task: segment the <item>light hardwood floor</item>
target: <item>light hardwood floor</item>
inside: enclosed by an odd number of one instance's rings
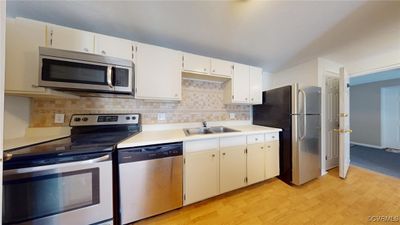
[[[383,223],[367,221],[369,216],[400,216],[400,179],[390,177],[352,166],[346,180],[338,179],[338,169],[332,170],[325,176],[299,187],[289,186],[276,178],[248,187],[167,213],[135,223],[135,225],[182,225],[187,224],[222,225],[234,225],[282,224],[286,225],[297,224],[317,225],[328,224],[347,224],[351,225],[362,224],[400,224],[400,222]]]

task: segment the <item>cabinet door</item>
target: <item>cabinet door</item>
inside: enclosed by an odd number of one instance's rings
[[[267,179],[278,176],[279,174],[279,141],[269,141],[264,145],[266,145],[265,152],[265,178]]]
[[[93,33],[75,29],[54,25],[49,25],[48,33],[49,46],[53,48],[75,51],[94,53],[94,35]]]
[[[261,143],[257,144],[252,144],[247,146],[248,151],[247,156],[247,170],[248,184],[253,184],[264,180],[265,178],[265,156],[264,143]]]
[[[227,192],[236,189],[240,188],[246,185],[246,136],[234,136],[236,137],[222,138],[220,140],[220,189],[221,193]]]
[[[211,59],[211,74],[215,75],[228,77],[232,77],[233,71],[233,64],[232,62],[216,59]]]
[[[219,194],[219,150],[209,150],[207,151],[202,151],[187,153],[185,156],[185,172],[184,170],[185,178],[185,205],[202,200],[215,196]]]
[[[104,35],[96,34],[95,37],[95,53],[98,54],[115,57],[123,59],[132,60],[133,58],[133,48],[132,41],[124,39],[112,37]]]
[[[233,79],[233,83],[232,87],[233,91],[233,103],[249,103],[249,79],[250,67],[247,65],[239,64],[235,64],[234,66]]]
[[[257,67],[250,67],[250,103],[253,104],[262,104],[262,69]]]
[[[135,66],[136,72],[135,76],[136,82],[135,97],[139,99],[170,100],[181,100],[181,53],[173,50],[152,45],[137,43],[136,63]]]
[[[45,92],[45,88],[38,87],[39,71],[39,46],[46,46],[46,24],[26,19],[15,19],[7,18],[6,33],[6,64],[5,91],[7,91],[41,93]]]
[[[206,74],[210,74],[210,58],[202,56],[192,54],[188,53],[183,53],[183,71],[186,72],[192,72]]]

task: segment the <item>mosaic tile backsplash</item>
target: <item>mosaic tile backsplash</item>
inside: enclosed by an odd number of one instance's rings
[[[177,123],[208,121],[219,121],[230,120],[229,113],[235,113],[235,120],[250,120],[251,106],[247,105],[225,105],[223,102],[223,95],[224,89],[222,83],[208,82],[206,81],[182,80],[182,101],[178,102],[153,102],[133,99],[94,97],[82,97],[79,99],[48,99],[36,98],[32,100],[31,118],[30,127],[37,127],[68,126],[72,114],[105,113],[142,113],[142,124],[154,124]],[[65,124],[54,124],[54,113],[65,113]],[[157,120],[157,113],[165,113],[167,119],[163,121]]]

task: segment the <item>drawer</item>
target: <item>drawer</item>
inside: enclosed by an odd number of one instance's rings
[[[263,143],[265,139],[264,134],[258,134],[254,135],[248,135],[247,138],[247,144],[252,144]]]
[[[266,133],[265,136],[265,141],[270,141],[279,140],[279,133]]]
[[[224,137],[220,138],[220,148],[230,147],[235,146],[246,146],[246,136],[235,136],[231,137]]]
[[[184,147],[184,151],[187,153],[191,152],[195,152],[211,150],[219,150],[219,139],[217,138],[213,138],[215,139],[205,139],[193,141],[188,141],[183,143]]]

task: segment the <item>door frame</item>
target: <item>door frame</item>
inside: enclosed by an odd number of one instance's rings
[[[0,1],[0,160],[1,158],[0,167],[0,183],[2,184],[3,182],[3,162],[2,164],[3,158],[2,159],[3,154],[3,140],[4,134],[3,136],[4,122],[4,92],[5,70],[5,35],[6,29],[5,31],[6,23],[6,1]],[[0,200],[2,203],[2,195],[3,191],[2,189],[2,185],[0,187]],[[0,216],[0,224],[2,224],[2,219]],[[2,211],[2,205],[0,205],[0,211]]]

